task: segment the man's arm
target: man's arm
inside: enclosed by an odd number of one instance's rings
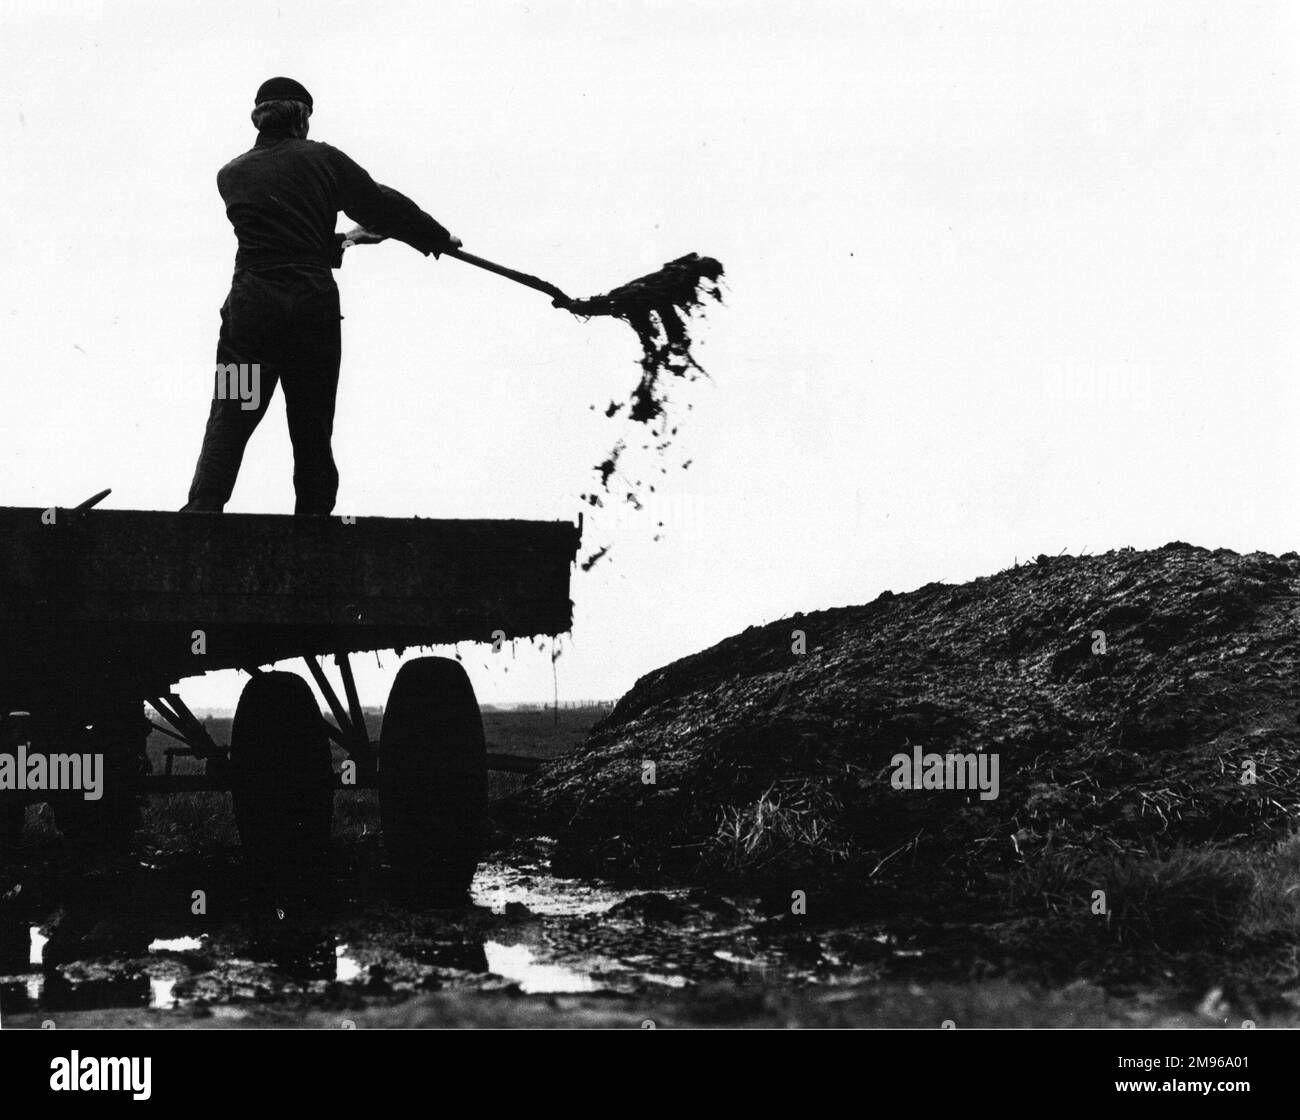
[[[423,253],[437,255],[458,243],[444,227],[400,192],[375,182],[369,174],[341,151],[330,148],[340,187],[340,205],[344,212],[377,240],[392,237],[410,245]]]

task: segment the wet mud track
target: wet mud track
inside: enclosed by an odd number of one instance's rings
[[[1082,981],[1047,988],[1001,979],[966,981],[950,967],[972,930],[891,931],[873,923],[809,925],[753,898],[700,889],[628,890],[599,880],[558,878],[549,873],[549,842],[534,841],[485,861],[465,905],[439,909],[398,906],[384,892],[380,846],[363,841],[342,851],[328,902],[289,913],[248,897],[239,860],[231,850],[127,860],[87,871],[85,862],[58,848],[6,869],[0,888],[0,1019],[2,1027],[479,1027],[942,1026],[1238,1026],[1229,1009],[1149,991],[1117,996]],[[207,914],[191,914],[195,890],[204,890]],[[1295,1015],[1262,1017],[1258,1025],[1291,1025]]]
[[[797,926],[761,916],[755,900],[698,890],[632,891],[594,880],[562,879],[549,874],[545,840],[484,862],[465,906],[417,910],[394,904],[383,892],[378,849],[356,844],[336,876],[330,901],[292,913],[254,900],[246,894],[237,858],[227,853],[125,861],[86,872],[65,852],[52,861],[8,869],[3,885],[0,1020],[6,1026],[70,1023],[88,1013],[107,1026],[144,1010],[168,1020],[216,1018],[237,1021],[268,1012],[346,1018],[362,1011],[396,1007],[411,998],[434,992],[499,993],[515,996],[588,995],[648,998],[722,985],[851,984],[878,976],[875,966],[846,961]],[[194,915],[198,890],[206,912]],[[879,956],[891,953],[880,935]]]

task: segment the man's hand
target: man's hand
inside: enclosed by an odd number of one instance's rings
[[[448,249],[458,249],[462,247],[463,243],[461,239],[453,235],[449,235]]]
[[[385,236],[373,232],[361,226],[358,226],[344,234],[343,249],[360,244],[375,244],[387,240]]]

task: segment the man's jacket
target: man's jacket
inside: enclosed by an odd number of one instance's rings
[[[437,254],[449,247],[449,232],[404,195],[375,182],[368,173],[346,155],[329,144],[282,135],[260,134],[254,147],[225,165],[218,173],[217,184],[238,239],[235,269],[291,264],[332,268],[340,265],[342,236],[334,233],[338,211],[373,232],[405,242],[425,254]]]

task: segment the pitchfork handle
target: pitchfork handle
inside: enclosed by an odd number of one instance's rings
[[[482,258],[458,248],[443,250],[444,255],[453,257],[467,263],[509,279],[523,285],[551,296],[556,306],[567,308],[574,302],[556,286],[546,281]]]

